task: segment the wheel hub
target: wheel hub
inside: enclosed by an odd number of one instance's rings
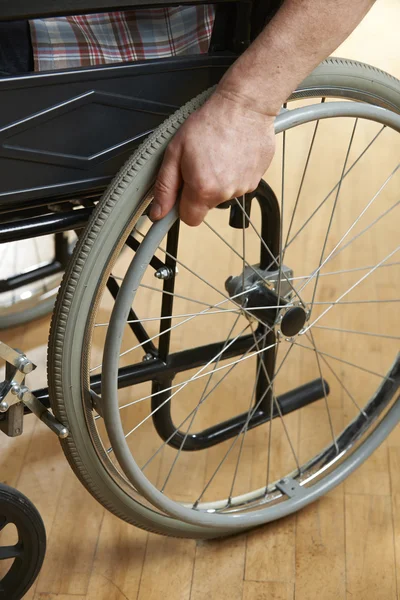
[[[285,337],[292,337],[298,334],[303,328],[307,319],[307,314],[302,306],[295,306],[286,310],[284,314],[280,325],[280,329],[282,333]]]
[[[307,319],[307,313],[304,307],[300,305],[293,306],[290,301],[292,289],[290,281],[293,276],[293,272],[289,267],[283,266],[281,270],[261,270],[257,264],[252,267],[246,267],[242,275],[228,277],[225,283],[225,287],[231,298],[249,314],[257,320],[270,327],[279,324],[280,331],[286,337],[292,337],[298,334],[304,326]]]

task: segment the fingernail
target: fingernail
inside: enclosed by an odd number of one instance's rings
[[[161,214],[161,206],[157,203],[153,203],[151,207],[150,214],[151,221],[152,220],[156,220],[160,218]]]

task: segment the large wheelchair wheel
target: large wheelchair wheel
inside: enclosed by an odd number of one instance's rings
[[[53,410],[71,433],[61,442],[72,467],[87,489],[105,506],[124,520],[154,532],[187,537],[214,537],[240,531],[290,514],[329,491],[358,467],[388,435],[400,418],[399,314],[395,288],[399,280],[398,198],[400,146],[400,82],[379,70],[351,61],[328,59],[297,89],[276,121],[278,151],[266,178],[253,193],[233,200],[210,213],[204,224],[194,230],[180,225],[176,210],[158,223],[134,232],[135,223],[146,211],[165,147],[180,125],[210,95],[208,91],[183,107],[147,139],[117,176],[97,208],[79,243],[57,299],[50,337],[48,371]]]
[[[70,232],[11,242],[0,245],[0,263],[2,278],[0,285],[0,330],[24,324],[47,315],[53,310],[56,296],[63,275],[64,267],[70,256],[76,242],[76,237],[74,233]]]
[[[16,490],[1,483],[0,488],[0,600],[18,600],[22,599],[34,582],[40,570],[44,559],[46,547],[46,536],[43,522],[36,508],[25,496]]]

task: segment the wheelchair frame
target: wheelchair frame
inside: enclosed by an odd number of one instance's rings
[[[84,229],[103,191],[127,157],[149,133],[181,104],[217,81],[251,39],[251,2],[235,0],[237,5],[232,46],[203,56],[165,59],[148,62],[1,78],[0,89],[14,120],[0,125],[0,166],[11,165],[4,178],[11,185],[0,197],[0,244],[50,234],[55,234],[54,261],[0,282],[0,292],[6,292],[65,270],[69,259],[69,247],[64,232]],[[108,373],[118,373],[112,387],[119,389],[143,382],[152,383],[151,406],[153,427],[163,441],[178,450],[193,451],[205,449],[239,435],[245,425],[246,431],[326,397],[330,392],[328,384],[321,376],[271,400],[276,357],[274,347],[275,336],[286,335],[283,322],[286,313],[257,311],[268,306],[273,309],[277,301],[269,302],[273,293],[267,285],[257,291],[257,302],[242,305],[258,322],[255,334],[170,354],[171,305],[168,299],[173,296],[179,234],[179,219],[165,232],[167,250],[164,262],[151,252],[149,263],[158,279],[163,279],[160,334],[164,334],[157,348],[128,302],[129,326],[144,350],[143,361],[117,369],[105,370],[103,389],[106,395]],[[260,369],[254,395],[256,399],[253,412],[244,413],[191,435],[175,428],[168,401],[173,380],[177,374],[211,362],[223,352],[227,360],[250,349],[256,339],[266,338],[265,350],[257,355],[257,365],[263,363],[264,371]],[[0,356],[6,360],[6,380],[0,387],[0,430],[10,436],[22,434],[24,414],[32,412],[60,438],[66,438],[69,432],[48,409],[50,405],[48,387],[30,392],[23,378],[36,367],[23,353],[0,343]],[[241,229],[248,227],[252,201],[259,202],[261,217],[261,238],[270,250],[269,257],[262,246],[256,274],[275,282],[280,251],[280,207],[274,191],[263,181],[256,190],[244,198],[241,212],[237,202],[229,201],[219,207],[229,209],[229,225]],[[357,435],[378,416],[398,388],[400,362],[398,355],[388,375],[368,404],[368,414],[362,413],[345,431],[340,441],[342,446],[329,447],[306,466],[311,469],[320,461],[330,465],[346,446],[358,440]],[[94,131],[93,125],[107,123],[106,130],[95,136],[96,147],[86,146],[79,155],[68,150],[69,139],[44,151],[42,146],[73,124],[78,110],[86,114],[94,108],[94,117],[87,129]],[[85,0],[78,5],[71,0],[54,10],[50,0],[42,0],[37,6],[43,16],[54,14],[71,14],[136,6],[169,6],[173,4],[156,0],[150,5],[137,2],[122,7],[116,0]],[[391,408],[390,424],[381,423],[373,440],[355,451],[355,459],[337,470],[339,478],[367,457],[393,426],[397,414]],[[90,389],[84,391],[89,407],[106,419],[111,402],[102,405],[100,394],[102,382],[101,375],[90,376]],[[305,502],[307,487],[291,476],[276,482],[276,489],[291,502]],[[25,0],[13,4],[0,0],[0,20],[35,17]],[[117,305],[122,295],[117,278],[110,275],[106,285]],[[112,138],[123,114],[132,127],[124,138]],[[56,389],[54,406],[73,406],[74,398],[63,388],[60,400]],[[135,253],[144,244],[131,232],[125,243]],[[26,105],[15,101],[23,90],[29,90],[30,113],[25,115]],[[32,183],[43,165],[49,178],[36,186]],[[13,187],[12,182],[17,182],[21,166],[27,169],[23,187]],[[320,486],[312,484],[310,494],[322,495],[326,491],[323,480]],[[235,297],[229,282],[236,277],[227,277],[225,287],[231,298]],[[74,321],[69,337],[77,335],[85,328],[75,327]],[[83,304],[76,296],[74,309],[79,313]],[[278,325],[279,331],[266,333],[268,325]],[[157,97],[148,99],[154,85]],[[222,5],[235,4],[224,0],[216,0]],[[54,374],[60,372],[58,365],[53,363]],[[178,4],[200,4],[194,0]],[[56,354],[50,352],[50,365]],[[108,138],[104,149],[104,132]]]
[[[0,170],[4,165],[3,179],[7,190],[0,192],[0,244],[52,234],[56,235],[54,261],[0,281],[0,293],[12,291],[21,286],[64,271],[69,259],[68,242],[63,232],[85,228],[96,203],[116,172],[142,140],[169,115],[191,98],[216,83],[238,55],[251,42],[251,22],[252,0],[216,0],[215,4],[229,6],[234,15],[232,40],[227,50],[214,52],[204,55],[178,57],[132,63],[3,77],[0,81],[0,93],[3,100],[3,123],[0,115]],[[50,0],[36,1],[34,10],[28,0],[0,0],[0,21],[4,21],[145,7],[204,4],[204,0],[183,0],[178,3],[155,0],[149,3],[138,0],[123,3],[119,0],[67,0],[56,4]],[[97,111],[96,124],[107,123],[108,146],[96,135],[97,147],[80,148],[80,155],[71,151],[51,148],[52,141],[73,125],[78,113],[94,107]],[[53,424],[51,412],[40,410],[38,403],[46,409],[50,407],[48,388],[33,391],[31,400],[36,399],[36,414],[46,415],[45,422],[59,435],[61,428]],[[0,415],[0,429],[13,436],[22,434],[21,414],[17,419],[13,409]],[[133,124],[128,138],[116,140],[112,133],[122,113],[126,113]],[[121,373],[121,386],[130,385],[140,374],[135,371]],[[7,350],[2,357],[13,357],[11,364],[20,373],[17,364],[25,359],[24,355]],[[130,325],[140,341],[146,334],[140,323]],[[44,167],[47,175],[38,184],[37,171]],[[114,280],[109,287],[115,299],[119,286]],[[2,390],[3,402],[12,388]],[[25,402],[24,412],[29,413],[34,409]],[[94,389],[100,390],[100,381],[93,380]],[[25,92],[29,92],[29,107],[27,111]],[[23,188],[20,184],[21,168],[24,172]],[[153,364],[156,373],[164,367]],[[140,371],[150,370],[145,363]],[[195,361],[195,352],[188,359]]]

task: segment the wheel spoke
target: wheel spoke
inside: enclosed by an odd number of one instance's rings
[[[271,380],[265,365],[262,359],[259,361],[262,365],[263,371],[271,390],[271,404],[270,411],[271,409],[270,430],[270,436],[272,433],[272,422],[273,406],[275,406],[277,410],[279,416],[286,436],[294,458],[298,469],[300,472],[300,464],[288,431],[282,413],[281,408],[274,393],[274,389],[273,384]],[[259,347],[254,332],[252,327],[253,336],[258,349]],[[268,488],[268,481],[267,486]]]
[[[341,274],[366,270],[370,269],[374,267],[374,265],[367,265],[367,266],[351,268],[328,272],[324,273],[320,273],[320,277],[323,277]],[[380,268],[398,266],[400,265],[399,261],[380,265],[379,269]],[[292,281],[304,279],[303,280],[309,279],[309,274],[304,276],[297,276],[289,279]]]
[[[17,544],[13,546],[6,546],[0,547],[0,560],[4,560],[16,558],[21,556],[22,554],[22,548],[20,544]]]
[[[294,241],[298,236],[327,201],[335,191],[339,185],[341,180],[344,180],[360,160],[364,156],[367,151],[381,134],[386,127],[387,126],[383,126],[366,147],[359,155],[356,160],[352,163],[351,167],[347,170],[341,179],[335,185],[325,197],[322,201],[291,239],[286,246],[287,249]]]
[[[247,219],[251,227],[260,241],[263,246],[271,257],[272,259],[271,263],[268,266],[267,270],[269,270],[274,263],[279,269],[279,260],[275,257],[270,249],[255,227],[246,211],[245,211],[236,197],[235,200],[240,208],[244,213],[244,215]],[[283,270],[281,274],[289,284],[293,292],[297,295],[300,302],[302,303],[302,299],[298,295],[295,288],[291,282],[291,280]],[[263,281],[266,282],[265,278],[264,278],[258,273],[255,270],[251,265],[248,265],[260,277],[262,277]],[[280,305],[277,307],[279,308],[282,306]],[[234,249],[232,250],[236,253]]]
[[[202,498],[214,479],[216,475],[227,458],[235,446],[239,438],[242,434],[245,428],[259,407],[265,397],[269,391],[281,369],[288,356],[293,344],[291,344],[286,354],[274,376],[271,381],[269,385],[251,411],[248,416],[245,423],[237,435],[236,435],[227,451],[215,470],[213,474],[208,481],[200,495],[197,499],[193,505],[193,508],[196,508]],[[257,352],[260,353],[270,348],[267,347]]]
[[[139,323],[144,322],[150,322],[168,319],[180,318],[189,317],[194,317],[199,315],[199,313],[183,313],[185,314],[170,315],[154,317],[129,320],[126,321],[127,324]],[[238,309],[221,309],[215,311],[203,313],[204,314],[200,316],[206,316],[224,313],[241,314],[241,311]],[[96,323],[94,327],[102,327],[109,326],[109,321],[104,323]]]
[[[150,337],[144,342],[142,342],[126,350],[119,354],[120,358],[137,349],[141,347],[154,339],[158,339],[162,336],[192,320],[197,316],[201,316],[207,313],[211,308],[215,308],[226,302],[228,300],[222,300],[212,307],[208,307],[202,311],[177,323]],[[246,290],[231,297],[234,298],[233,299],[242,295],[247,294],[249,290]],[[98,369],[102,366],[102,363],[90,369],[90,373]],[[229,301],[231,298],[228,298]]]
[[[312,296],[311,305],[311,309],[314,301],[319,279],[319,273],[324,263],[323,261],[328,240],[337,206],[342,186],[343,178],[346,168],[350,152],[353,142],[358,122],[358,119],[356,119],[353,127],[348,146],[346,154],[342,171],[341,177],[333,205],[330,218],[327,229],[321,254],[318,269],[311,275],[310,280],[316,277]],[[300,290],[304,289],[308,282],[305,282]]]
[[[175,292],[172,294],[177,298],[178,298],[210,308],[214,307],[208,303],[185,296],[178,294]],[[153,291],[163,294],[170,294],[170,292],[145,284],[141,283],[139,287]],[[123,281],[123,277],[117,277],[113,274],[113,278]],[[223,309],[228,311],[230,309]]]
[[[245,215],[242,211],[242,289],[245,289],[245,268],[248,263],[247,262],[245,257],[246,249],[245,238],[246,228],[246,224]],[[245,195],[242,195],[242,205],[243,211],[245,210]]]
[[[338,382],[339,384],[345,392],[361,414],[363,414],[367,419],[367,416],[364,410],[360,407],[355,399],[343,382],[339,377],[336,372],[324,356],[320,353],[319,355],[321,359],[325,364],[331,372]],[[307,333],[306,336],[309,341],[310,341],[309,335]]]
[[[234,299],[240,296],[245,293],[247,293],[251,290],[237,294],[233,296],[230,296],[226,294],[212,284],[206,280],[193,270],[185,264],[167,252],[167,250],[160,246],[157,248],[167,256],[175,260],[176,263],[185,269],[223,297],[225,301],[229,301],[235,304]],[[261,325],[263,324],[255,315],[249,315],[256,319]],[[224,303],[222,301],[212,306],[216,307]],[[247,314],[249,312],[243,307],[240,308]],[[142,237],[145,236],[139,232]]]
[[[313,133],[303,171],[297,194],[295,203],[291,217],[286,237],[283,254],[283,259],[284,261],[285,252],[288,245],[288,242],[294,221],[302,190],[306,176],[309,164],[317,133],[320,121],[321,120],[317,120],[315,124]],[[321,98],[321,103],[325,103],[325,98]]]
[[[173,461],[165,480],[163,485],[159,491],[163,492],[169,480],[173,470],[178,460],[186,441],[194,422],[201,405],[202,405],[209,386],[216,371],[212,371],[209,376],[206,382],[198,403],[193,412],[193,414],[188,427],[183,438],[177,453]],[[222,351],[215,364],[217,368],[225,350],[229,342],[231,336],[237,324],[239,317],[237,317],[234,322],[233,326],[231,327],[223,346]]]
[[[178,384],[179,389],[172,394],[161,404],[155,409],[127,434],[126,434],[125,438],[129,436],[166,404],[168,402],[180,391],[190,383],[202,377],[208,376],[211,371],[209,372],[196,374],[188,380],[182,384]],[[231,365],[236,364],[257,356],[260,352],[257,351],[243,358],[243,357],[237,360],[217,368],[217,369],[212,370],[216,372],[230,367]],[[212,360],[201,368],[206,368],[211,362],[215,361],[218,356],[216,355]],[[138,401],[142,401],[156,395],[157,393],[147,396]],[[276,344],[272,344],[265,349],[271,348],[276,346]],[[164,392],[168,390],[163,390]]]
[[[397,252],[400,248],[399,246],[377,264],[374,268],[370,270],[361,278],[354,284],[345,292],[334,302],[329,306],[309,325],[303,330],[303,334],[307,331],[312,327],[326,314],[340,301],[363,281],[368,277],[382,264]]]
[[[392,380],[392,378],[388,378],[387,376],[371,370],[341,358],[333,355],[329,353],[314,349],[314,348],[304,345],[298,342],[291,342],[295,345],[313,352],[317,352],[321,356],[325,356],[333,359],[344,364],[346,364],[352,367],[363,371],[376,376],[384,380]]]
[[[182,267],[198,279],[204,283],[209,287],[225,298],[225,300],[234,302],[230,297],[223,292],[197,273],[181,261],[169,253],[167,250],[160,246],[157,248],[167,256],[176,261],[176,265],[177,264]],[[145,236],[139,232],[138,232],[143,238]]]
[[[339,247],[356,225],[368,209],[373,203],[395,174],[400,167],[400,163],[393,171],[358,216],[350,227],[341,238],[326,258],[320,264],[318,268],[301,287],[298,291],[300,293],[310,282],[313,278],[317,277],[314,288],[313,300],[315,296],[315,292],[320,272],[323,267],[335,254],[336,257],[338,253],[334,254]]]
[[[378,217],[362,230],[348,241],[345,245],[338,248],[334,255],[326,262],[329,262],[335,258],[344,250],[348,247],[355,241],[368,231],[377,223],[384,217],[400,204],[400,200],[385,211]]]
[[[334,301],[332,302],[328,301],[324,301],[314,302],[314,306],[317,305],[331,305],[329,306],[338,305],[346,305],[357,304],[380,303],[395,303],[400,302],[400,298],[396,299],[384,299],[386,300],[376,299],[359,300],[349,301]]]
[[[316,345],[314,337],[312,332],[310,330],[310,335],[309,340],[311,337],[311,342],[314,350],[317,363],[318,369],[319,374],[323,390],[325,406],[327,411],[328,419],[332,437],[333,443],[336,449],[337,454],[339,453],[339,449],[334,431],[332,418],[330,410],[326,391],[325,384],[323,377],[320,363],[319,352]]]
[[[244,444],[246,434],[248,430],[248,423],[243,434],[241,437],[240,445],[236,462],[233,476],[228,497],[227,507],[229,507],[231,503],[238,472]],[[261,370],[262,360],[259,360],[255,381],[250,397],[250,401],[249,405],[248,412],[249,413],[253,404],[259,380]],[[258,347],[257,341],[256,346]]]
[[[188,421],[197,407],[195,407],[175,429],[168,439],[164,441],[161,445],[156,451],[146,462],[142,468],[142,472],[148,465],[157,455],[169,442],[176,434],[179,429]],[[222,384],[223,380],[232,372],[241,361],[240,360],[231,363],[228,370],[221,378],[207,393],[203,398],[203,402],[214,392],[217,387]],[[247,356],[256,346],[254,343],[251,347],[249,347],[243,355],[243,357]],[[260,341],[263,341],[271,330],[270,329],[260,337]],[[158,393],[162,393],[171,389],[169,388]],[[199,376],[201,377],[209,375],[209,373]],[[181,383],[176,385],[172,387],[178,387]]]
[[[278,278],[278,286],[277,288],[278,304],[280,303],[281,277],[282,279],[283,253],[283,230],[284,208],[285,181],[285,170],[286,148],[286,131],[283,131],[282,155],[281,178],[281,205],[280,224],[279,247],[279,255]],[[287,106],[285,103],[282,108],[286,108]]]
[[[126,404],[119,407],[119,410],[126,408],[154,397],[181,386],[184,384],[201,379],[208,376],[211,372],[217,372],[234,366],[247,359],[258,355],[257,351],[250,355],[246,354],[251,350],[249,348],[244,354],[241,358],[231,362],[207,372],[194,376],[189,379],[184,381],[162,389],[162,390],[145,396],[137,400],[132,401]],[[255,347],[252,345],[251,349]],[[267,348],[273,347],[272,345]]]
[[[317,325],[316,325],[312,328],[339,332],[342,333],[346,333],[371,336],[380,338],[389,339],[400,340],[400,336],[396,336],[365,331],[348,329],[339,328]]]

